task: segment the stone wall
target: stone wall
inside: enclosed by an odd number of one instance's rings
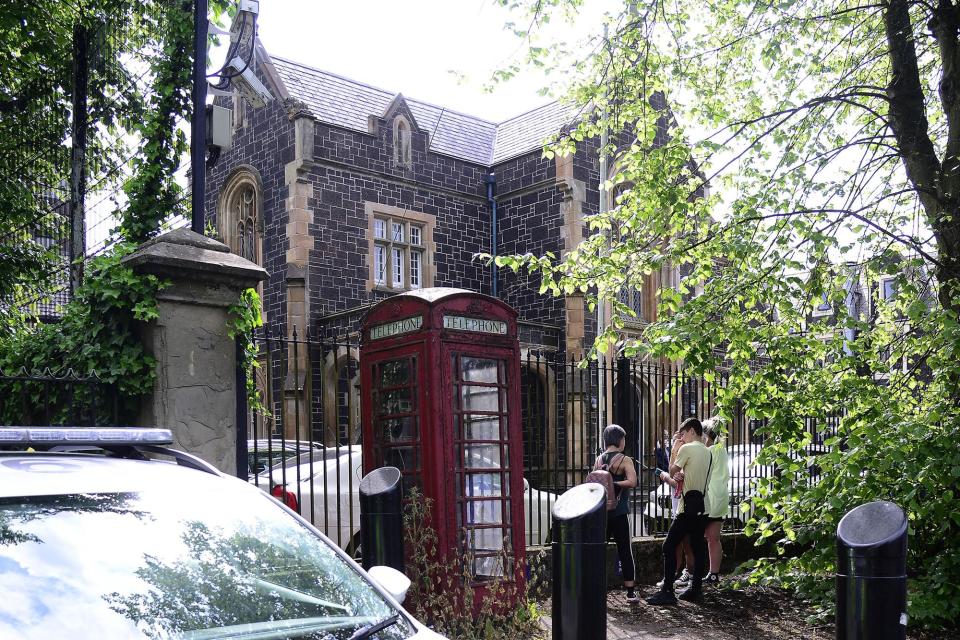
[[[147,351],[156,359],[155,382],[152,394],[144,399],[139,418],[140,425],[170,428],[174,435],[174,447],[200,457],[231,476],[238,472],[238,439],[243,443],[245,426],[239,424],[237,413],[237,394],[245,394],[245,387],[237,381],[237,353],[234,338],[229,335],[229,306],[236,304],[242,291],[257,284],[266,274],[256,265],[231,253],[225,245],[185,229],[179,229],[146,242],[122,261],[138,272],[156,275],[170,283],[158,293],[158,318],[142,326],[141,338]]]

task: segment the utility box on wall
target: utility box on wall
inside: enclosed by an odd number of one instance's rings
[[[405,496],[414,485],[433,502],[432,523],[438,535],[440,552],[460,575],[471,575],[474,591],[482,591],[492,578],[500,576],[521,583],[524,577],[523,460],[519,389],[519,348],[515,310],[495,298],[460,289],[430,288],[397,295],[374,305],[363,322],[360,355],[364,473],[383,466],[397,467],[401,472]]]

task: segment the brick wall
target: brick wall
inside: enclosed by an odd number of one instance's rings
[[[314,210],[316,223],[310,229],[316,240],[310,263],[310,291],[313,314],[317,317],[370,303],[390,295],[386,292],[368,291],[369,265],[367,202],[401,208],[437,217],[433,238],[436,246],[434,256],[435,286],[456,287],[490,293],[488,271],[472,258],[475,253],[489,250],[489,212],[486,202],[485,167],[426,151],[426,134],[415,130],[412,134],[412,166],[407,168],[393,166],[391,150],[392,128],[381,118],[374,134],[349,131],[317,123],[315,140],[315,160],[309,168],[309,180],[313,183],[315,199],[307,204]]]
[[[560,257],[564,247],[560,232],[564,222],[561,208],[563,193],[556,183],[555,161],[542,159],[542,154],[538,151],[494,166],[497,184],[498,222],[498,253],[504,255],[530,253],[541,255],[549,251]],[[565,322],[563,299],[539,294],[540,278],[521,272],[514,274],[510,269],[500,269],[498,283],[501,297],[517,309],[521,319],[555,325],[562,328]]]
[[[264,313],[269,322],[284,322],[286,309],[283,291],[286,240],[284,230],[287,219],[283,204],[288,192],[284,180],[284,165],[292,159],[292,126],[280,101],[273,101],[264,109],[247,109],[247,126],[235,130],[232,149],[223,154],[213,168],[207,171],[205,206],[205,221],[215,226],[217,221],[217,207],[219,196],[231,175],[241,166],[246,165],[256,170],[262,182],[263,256],[268,278],[264,283]],[[233,107],[230,99],[217,98],[218,106]]]

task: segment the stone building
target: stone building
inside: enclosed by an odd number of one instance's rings
[[[265,322],[285,335],[344,336],[354,331],[365,309],[380,299],[406,290],[433,286],[458,287],[497,296],[519,310],[525,354],[551,353],[556,358],[579,357],[592,339],[595,321],[579,295],[560,298],[540,295],[527,277],[486,267],[473,258],[479,251],[500,254],[553,252],[556,256],[575,247],[586,233],[583,216],[598,211],[600,172],[597,140],[581,144],[573,157],[545,159],[542,152],[544,141],[574,123],[578,112],[556,101],[498,123],[437,106],[271,55],[257,42],[253,68],[275,99],[256,111],[240,99],[218,98],[218,104],[233,108],[234,144],[207,174],[206,219],[234,251],[262,265],[270,275],[262,288]],[[344,403],[353,415],[355,349],[348,346],[320,357],[299,349],[297,370],[314,376],[285,377],[286,415],[299,411],[298,425],[327,423],[324,441],[344,440]],[[655,303],[644,294],[678,275],[666,269],[624,296],[642,321],[654,318]],[[522,385],[549,389],[555,382],[550,366],[527,364]],[[564,409],[548,400],[542,403],[543,422],[555,425]],[[320,400],[316,402],[288,402],[304,396]],[[326,381],[316,390],[317,370]],[[356,415],[345,417],[349,433]]]

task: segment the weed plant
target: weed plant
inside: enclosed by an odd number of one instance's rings
[[[455,640],[512,640],[518,638],[543,638],[543,631],[538,622],[541,612],[533,600],[531,590],[512,579],[513,567],[505,552],[501,554],[492,575],[483,581],[483,589],[474,589],[475,579],[472,571],[474,557],[470,551],[451,557],[441,553],[437,534],[431,525],[432,501],[415,488],[410,493],[404,509],[404,530],[408,557],[406,569],[411,582],[406,605],[413,614],[435,631]],[[530,583],[543,585],[541,570],[531,572]],[[465,541],[465,532],[461,532],[461,542]],[[461,544],[461,549],[469,549],[469,545]],[[505,540],[505,547],[509,548],[509,540]]]

